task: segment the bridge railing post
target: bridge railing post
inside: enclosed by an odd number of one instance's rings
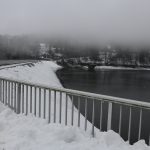
[[[17,104],[16,113],[19,114],[21,109],[21,84],[19,82],[17,85]]]
[[[111,126],[112,116],[112,102],[109,102],[108,105],[108,115],[107,126],[107,130],[111,130]]]
[[[2,103],[2,80],[0,78],[0,100]]]

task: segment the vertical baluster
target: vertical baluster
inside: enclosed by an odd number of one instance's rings
[[[66,101],[65,114],[65,125],[67,125],[67,117],[68,105],[68,94],[66,94]]]
[[[2,80],[2,103],[4,103],[4,80]]]
[[[49,90],[49,108],[48,109],[49,111],[48,116],[49,114],[48,119],[48,123],[52,122],[51,121],[51,90]]]
[[[14,108],[14,85],[12,81],[11,83],[11,106],[13,110]]]
[[[11,92],[10,87],[11,89],[10,84],[10,80],[8,83],[8,106],[11,107],[10,100],[10,90]]]
[[[131,128],[131,122],[132,112],[132,108],[130,106],[129,111],[129,120],[128,133],[128,140],[130,144],[130,140]]]
[[[59,123],[61,123],[62,110],[62,92],[60,92],[60,102],[59,115]]]
[[[100,108],[100,131],[102,131],[102,126],[103,114],[103,101],[101,99]]]
[[[0,82],[0,99],[1,103],[3,98],[2,97],[2,85],[3,83],[1,79]]]
[[[24,83],[22,86],[22,113],[24,113]]]
[[[0,78],[0,100],[2,103],[2,80]]]
[[[7,104],[9,107],[9,81],[7,81]]]
[[[5,81],[5,92],[6,90],[5,95],[5,105],[7,105],[7,81]]]
[[[36,95],[37,97],[36,92],[37,88],[35,86],[34,88],[34,114],[36,117]]]
[[[3,104],[5,100],[5,95],[4,97],[5,93],[4,90],[5,92],[5,81],[3,79]]]
[[[8,105],[11,109],[10,100],[10,81],[8,81]]]
[[[7,81],[7,104],[9,107],[9,81]]]
[[[93,99],[93,103],[92,116],[92,135],[94,138],[94,127],[95,115],[95,104]]]
[[[26,85],[26,116],[28,113],[28,85]]]
[[[87,129],[87,97],[85,100],[85,132]]]
[[[18,95],[17,90],[17,83],[15,83],[15,90],[16,96],[15,94],[15,99],[16,103],[15,101],[16,107],[15,105],[16,109],[16,114],[17,112],[17,104],[18,106],[17,101],[18,103],[17,98],[17,93]]]
[[[10,106],[13,110],[12,100],[13,102],[12,97],[12,92],[13,94],[12,86],[12,82],[10,82]]]
[[[109,102],[108,105],[108,115],[107,126],[107,130],[111,130],[111,126],[112,116],[112,102]]]
[[[6,99],[7,101],[6,102],[8,106],[8,89],[9,89],[8,85],[8,81],[6,81]]]
[[[32,86],[30,86],[30,113],[32,113]]]
[[[74,96],[72,96],[72,107],[71,120],[71,124],[73,127],[74,117]]]
[[[15,83],[13,81],[13,108],[15,112]]]
[[[3,80],[1,80],[1,101],[3,104]]]
[[[121,135],[121,131],[122,121],[122,105],[120,105],[120,109],[119,118],[119,135]]]
[[[17,110],[16,103],[17,105],[16,100],[16,83],[14,81],[14,108],[16,113]]]
[[[21,108],[21,83],[17,83],[17,113],[18,115],[21,111],[20,112]]]
[[[44,111],[43,109],[44,113],[43,111],[44,115],[44,120],[46,117],[46,89],[44,89]]]
[[[13,82],[9,82],[9,104],[12,109],[11,104],[11,95],[12,93],[11,88],[12,84],[11,83]]]
[[[56,91],[54,91],[54,123],[56,123]]]
[[[139,132],[138,136],[138,140],[140,140],[141,136],[141,131],[142,119],[142,108],[140,108],[140,115],[139,126],[139,130],[138,134]]]
[[[6,81],[4,79],[4,103],[6,106]]]
[[[3,80],[1,80],[1,101],[3,104]]]
[[[14,108],[14,91],[13,82],[11,82],[11,106],[13,110]]]
[[[1,101],[3,104],[3,80],[1,80]]]
[[[13,82],[9,82],[9,107],[12,108],[11,101],[11,92],[12,94],[11,87],[11,83]]]
[[[11,107],[11,82],[9,82],[9,107]]]
[[[80,127],[80,97],[78,97],[78,127]]]
[[[41,117],[41,88],[39,88],[39,117]]]

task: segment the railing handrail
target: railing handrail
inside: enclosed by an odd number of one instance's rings
[[[88,92],[81,91],[69,89],[61,87],[48,86],[44,84],[35,83],[23,80],[10,79],[10,78],[0,76],[0,80],[5,80],[7,81],[19,83],[27,85],[34,86],[39,88],[43,88],[52,90],[61,92],[65,92],[69,94],[69,93],[74,95],[76,96],[80,96],[88,98],[92,98],[93,99],[106,101],[119,104],[129,105],[134,107],[138,107],[148,109],[150,109],[150,103],[146,102],[139,101],[131,99],[122,98],[118,97],[110,96],[99,94],[92,93]]]
[[[22,63],[17,63],[6,65],[4,65],[0,66],[0,70],[2,70],[8,68],[14,68],[14,67],[27,65],[37,63],[35,62],[30,61]],[[38,61],[38,60],[37,59],[37,61]]]

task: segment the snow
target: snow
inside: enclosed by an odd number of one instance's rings
[[[34,117],[33,115],[28,115],[27,117],[21,114],[17,115],[12,111],[8,108],[4,107],[1,103],[0,108],[0,150],[56,150],[92,150],[147,150],[150,148],[149,147],[145,145],[144,141],[140,141],[132,146],[127,143],[125,143],[121,137],[116,133],[110,130],[111,131],[105,132],[99,132],[95,138],[92,138],[90,133],[88,132],[84,132],[83,130],[76,127],[66,126],[59,124],[47,124],[46,120]]]
[[[5,77],[7,77],[11,79],[22,80],[23,80],[35,83],[41,83],[45,85],[49,85],[53,86],[62,87],[58,79],[54,73],[54,72],[61,67],[52,62],[49,62],[45,61],[43,62],[39,62],[35,64],[34,65],[33,63],[34,67],[31,65],[22,66],[18,66],[14,68],[8,68],[1,70],[0,71],[0,76]],[[6,67],[8,67],[7,65]]]
[[[69,123],[67,127],[64,124],[64,119],[62,124],[55,123],[57,124],[50,123],[50,124],[47,123],[47,119],[38,118],[31,114],[26,115],[22,114],[17,115],[11,110],[2,104],[0,102],[0,150],[60,150],[103,150],[150,150],[150,147],[147,146],[143,140],[138,142],[133,145],[131,145],[126,142],[116,133],[112,131],[104,132],[98,132],[97,130],[94,139],[91,135],[90,127],[86,133],[81,126],[79,129],[76,124],[77,122],[77,110],[75,110],[75,126],[71,126]],[[12,79],[16,79],[29,81],[35,83],[41,83],[46,85],[58,87],[63,87],[56,76],[55,71],[61,67],[52,62],[48,62],[44,61],[46,62],[41,62],[37,63],[33,66],[18,66],[18,67],[0,70],[0,76],[8,77]],[[69,111],[71,111],[71,101],[69,101],[68,109],[68,115],[71,114]],[[85,117],[81,116],[81,125],[84,125],[83,121]],[[88,121],[88,127],[92,126]],[[56,119],[60,116],[56,115]],[[65,104],[63,102],[63,109]],[[70,122],[69,118],[67,122]],[[64,114],[65,112],[63,111],[63,116]],[[55,113],[58,114],[58,112]]]

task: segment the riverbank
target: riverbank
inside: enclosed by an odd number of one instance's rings
[[[144,71],[145,70],[149,70],[150,72],[150,68],[137,67],[133,68],[129,67],[123,67],[117,66],[119,67],[115,66],[97,66],[93,69],[97,70],[101,70],[99,69],[104,70],[138,70],[136,71],[140,70],[138,71],[143,70]],[[84,67],[86,66],[82,67],[84,69],[88,70],[88,67]]]
[[[126,142],[116,133],[112,131],[104,132],[96,132],[95,138],[91,138],[91,130],[88,130],[88,132],[84,132],[82,128],[73,127],[69,125],[67,127],[62,124],[47,124],[47,120],[37,118],[32,115],[25,116],[21,114],[17,115],[7,108],[0,104],[0,150],[30,150],[28,149],[36,150],[42,150],[40,149],[46,150],[50,149],[55,150],[76,150],[74,149],[85,150],[90,149],[97,150],[121,150],[119,149],[126,150],[148,150],[149,148],[142,140],[136,143],[132,146]],[[55,73],[55,72],[61,67],[52,62],[40,62],[35,64],[35,65],[31,67],[27,66],[18,66],[18,67],[0,70],[0,76],[9,77],[7,78],[23,80],[46,85],[58,87],[62,87]],[[71,108],[68,104],[68,114],[70,114]],[[84,120],[83,116],[81,117],[81,126]],[[63,101],[63,108],[65,104]],[[75,110],[75,116],[77,113]],[[67,121],[70,122],[70,120]]]

